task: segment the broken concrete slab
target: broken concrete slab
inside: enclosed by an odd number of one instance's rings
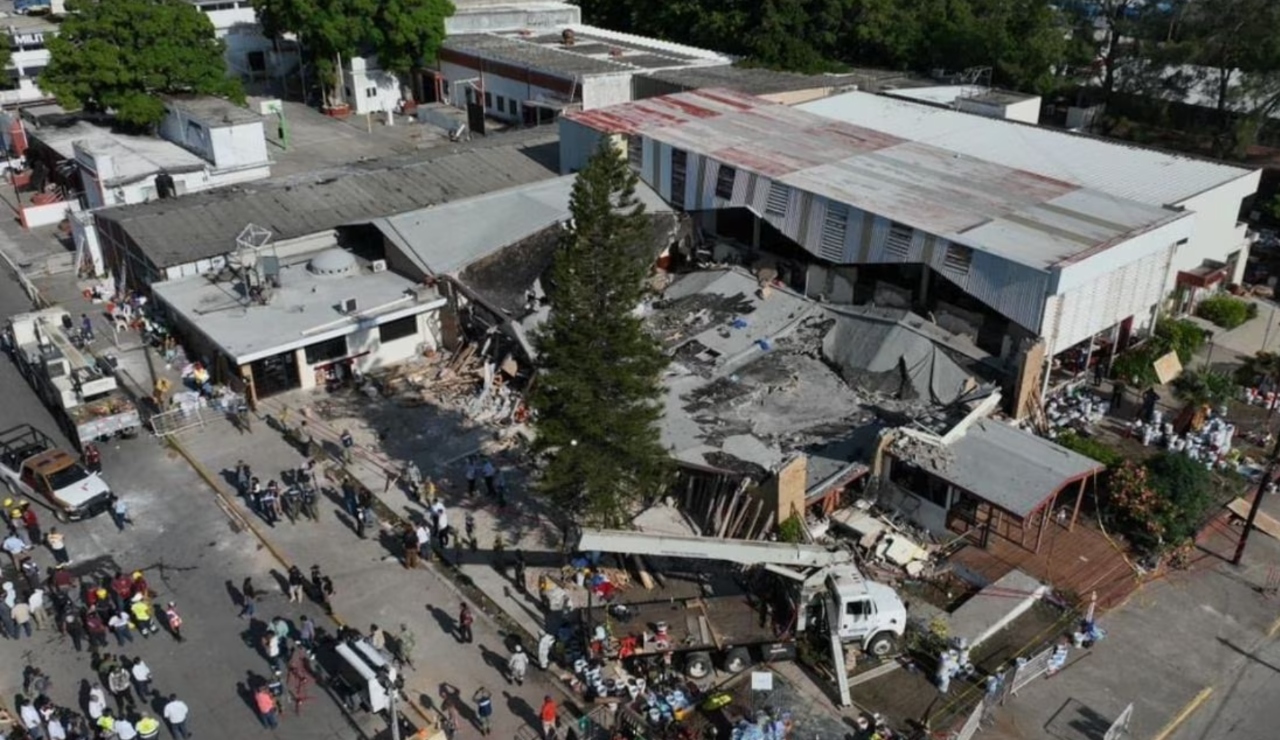
[[[994,583],[987,586],[947,617],[951,635],[967,640],[971,648],[975,648],[1008,625],[1028,610],[1049,591],[1048,586],[1019,570],[1014,570]]]

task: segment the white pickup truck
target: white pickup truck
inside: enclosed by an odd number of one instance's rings
[[[59,447],[49,436],[30,425],[20,425],[0,432],[0,476],[12,495],[41,501],[52,508],[58,521],[73,521],[86,519],[105,511],[111,504],[111,490],[99,474],[86,469],[78,457]]]

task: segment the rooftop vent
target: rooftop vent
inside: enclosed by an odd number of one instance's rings
[[[355,256],[346,250],[339,248],[331,248],[316,255],[308,262],[308,269],[317,276],[339,276],[354,273],[358,266]]]

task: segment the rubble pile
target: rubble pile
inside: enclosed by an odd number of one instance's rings
[[[405,406],[415,406],[429,403],[457,409],[474,421],[484,423],[523,422],[526,412],[521,396],[509,387],[509,382],[519,371],[518,362],[509,354],[500,363],[485,359],[489,345],[486,341],[482,346],[472,342],[455,353],[432,352],[416,362],[399,366],[380,379],[382,394]]]

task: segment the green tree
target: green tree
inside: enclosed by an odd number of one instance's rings
[[[65,107],[83,106],[95,111],[112,112],[122,124],[148,128],[163,119],[164,109],[159,94],[190,93],[224,96],[239,102],[244,98],[238,82],[226,76],[223,43],[216,38],[213,25],[199,9],[184,0],[67,0],[68,17],[61,24],[59,33],[47,42],[52,60],[40,75],[40,85],[57,96]]]
[[[635,193],[637,178],[618,149],[604,143],[578,175],[571,194],[572,225],[558,246],[548,286],[551,316],[535,337],[541,369],[529,399],[536,416],[536,451],[547,456],[538,490],[570,520],[615,527],[626,521],[638,502],[659,493],[668,472],[668,457],[659,440],[661,374],[668,361],[635,312],[646,292],[645,281],[653,258],[648,220]]]
[[[1214,503],[1212,476],[1203,465],[1182,454],[1162,453],[1142,464],[1126,461],[1113,471],[1108,482],[1108,500],[1113,508],[1112,513],[1132,544],[1141,551],[1158,552],[1178,547],[1193,538],[1206,513]]]
[[[1234,397],[1238,388],[1231,375],[1206,368],[1185,370],[1172,382],[1172,389],[1175,396],[1189,407],[1219,406]]]
[[[1217,155],[1243,154],[1243,148],[1253,143],[1261,126],[1280,105],[1280,32],[1280,4],[1270,0],[1181,0],[1176,11],[1180,20],[1171,30],[1171,40],[1161,56],[1171,63],[1182,65],[1175,74],[1185,77],[1185,88],[1209,91],[1218,124],[1214,146]]]
[[[370,44],[376,54],[380,67],[385,70],[401,74],[406,74],[434,61],[445,36],[445,20],[455,12],[455,6],[451,0],[379,0],[372,27],[374,34]]]
[[[289,32],[296,35],[307,59],[321,79],[325,106],[338,107],[344,102],[342,79],[343,60],[355,55],[374,35],[371,24],[378,8],[376,0],[251,0],[267,37],[277,38]]]

